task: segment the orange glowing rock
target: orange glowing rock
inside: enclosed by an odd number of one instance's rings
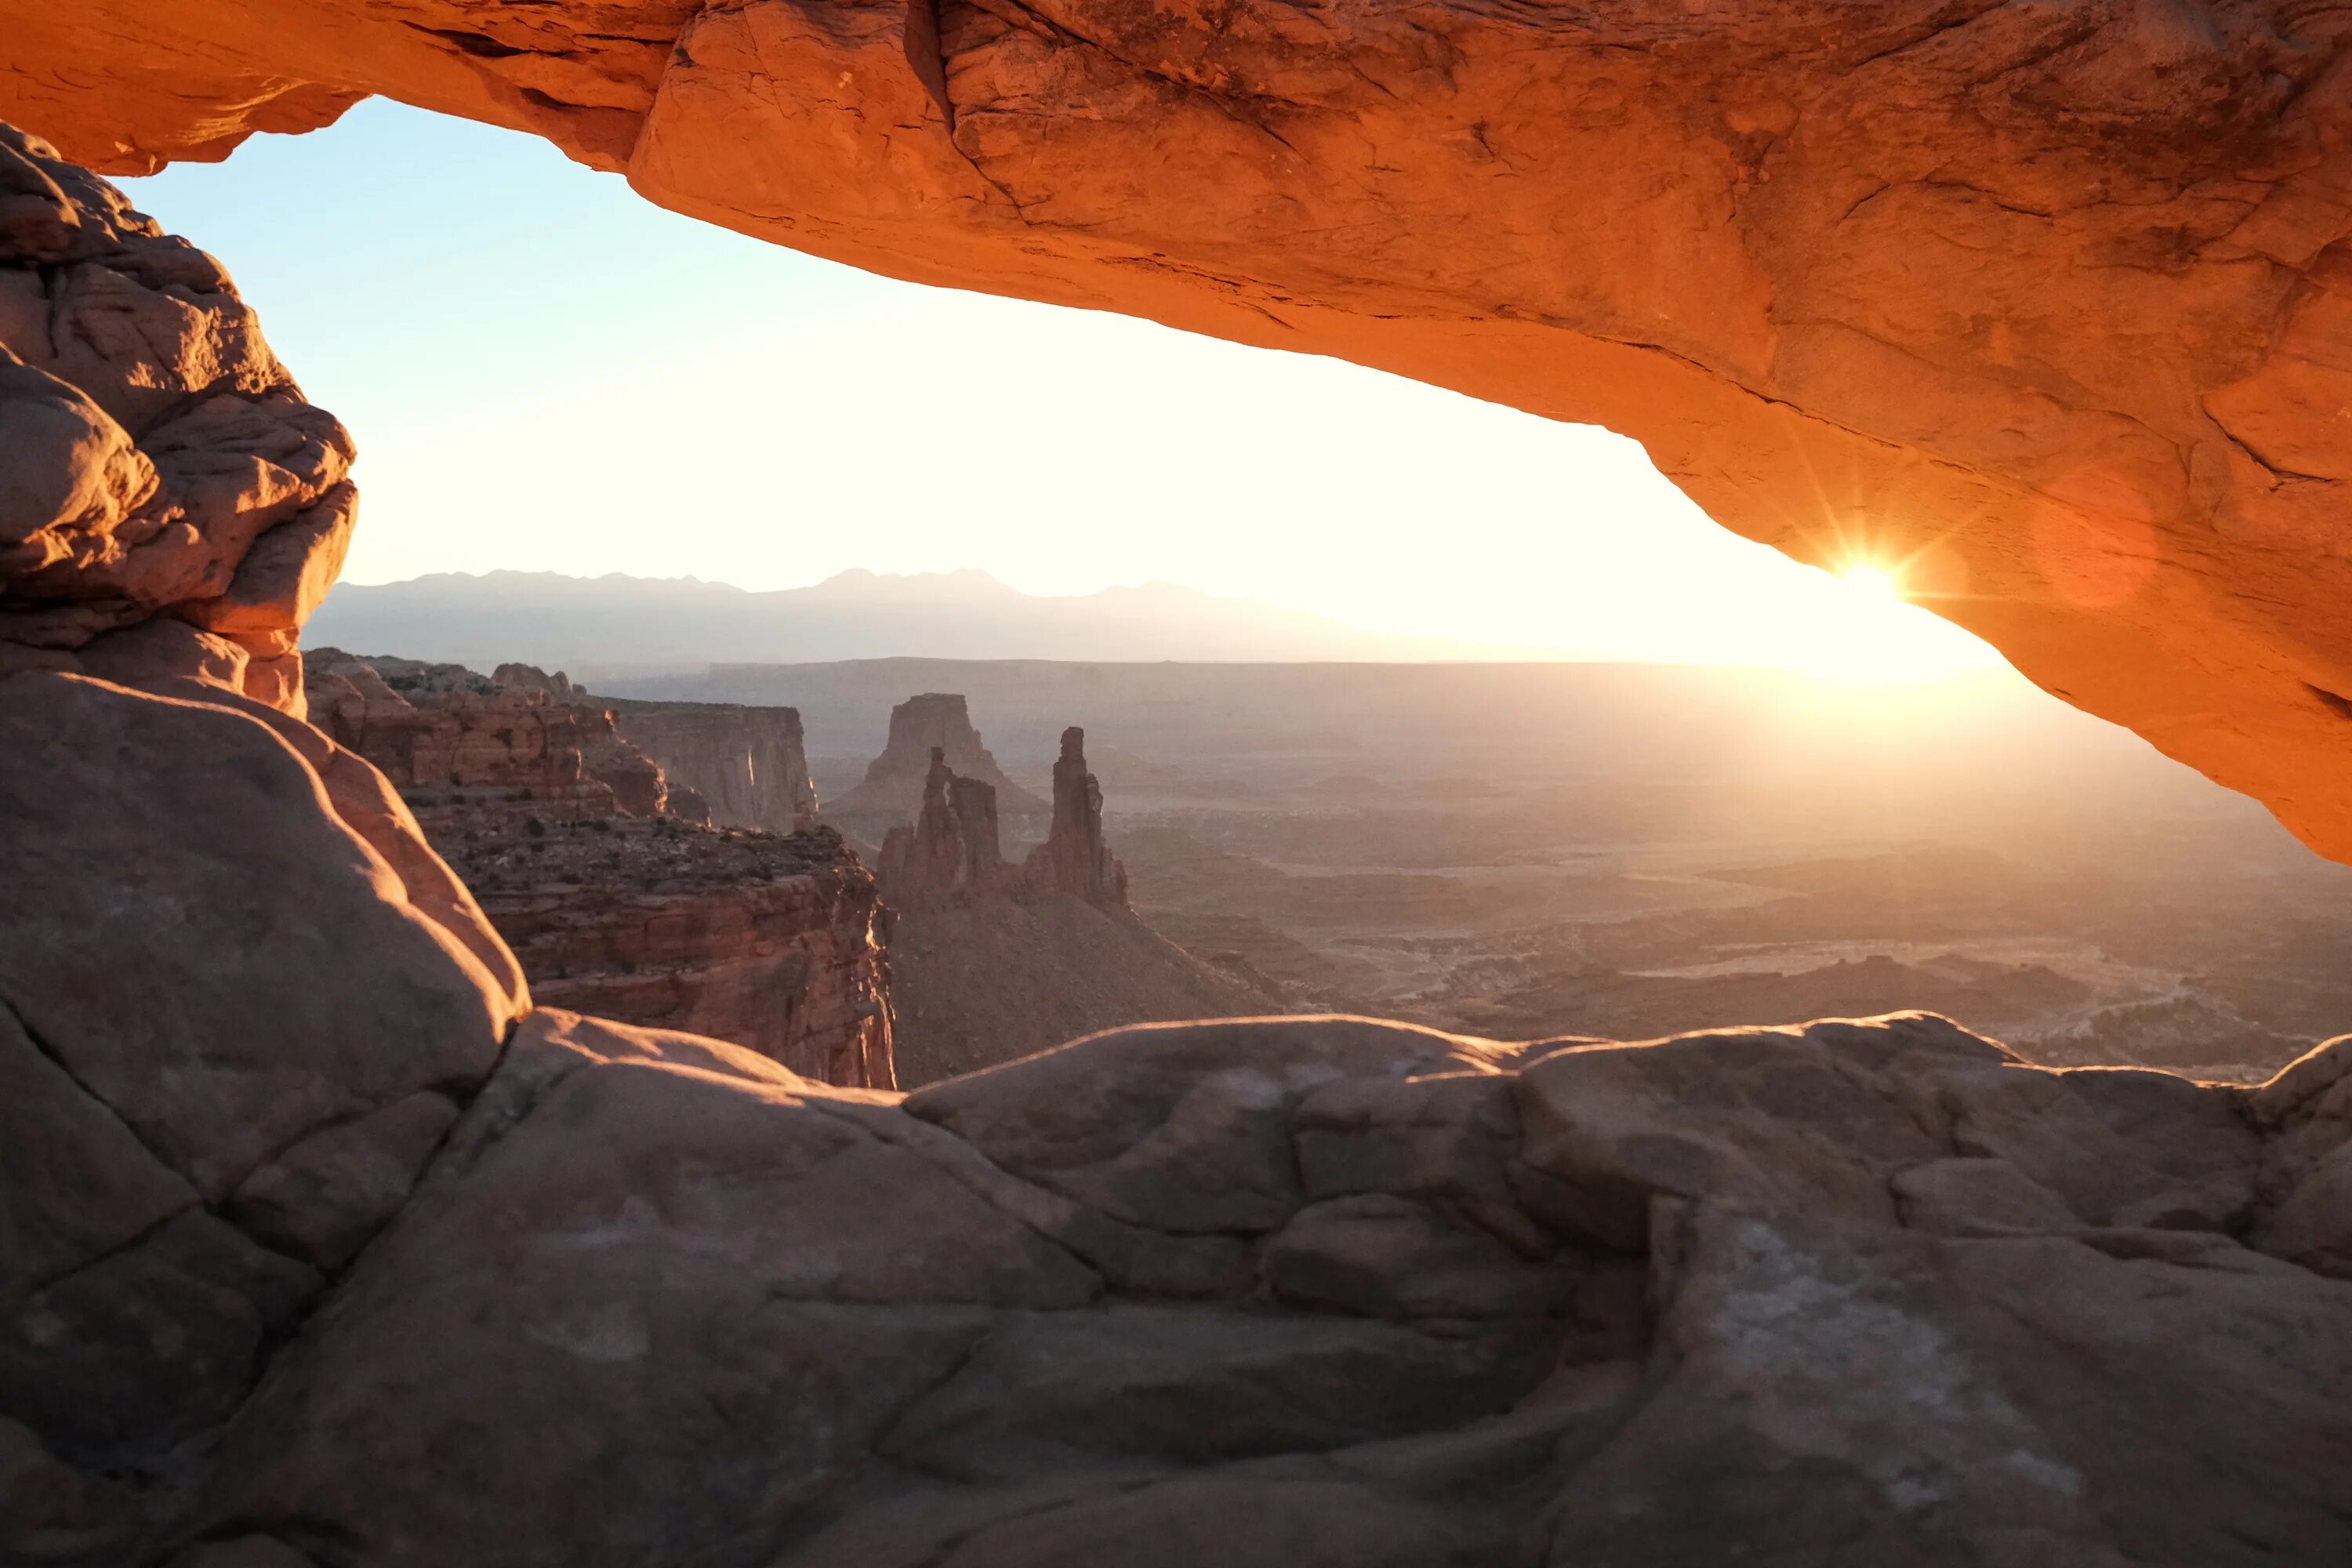
[[[1660,468],[1725,526],[1811,561],[1858,531],[1901,556],[1932,545],[1964,590],[1925,602],[1997,645],[2033,680],[2265,803],[2316,848],[2352,859],[2352,548],[2339,488],[2352,473],[2352,167],[2345,37],[2333,14],[2273,1],[2095,0],[2063,7],[1635,0],[1601,8],[1334,4],[751,0],[623,6],[549,0],[1,0],[0,110],[102,170],[221,155],[249,132],[315,127],[370,92],[536,132],[672,209],[900,277],[1125,311],[1253,343],[1336,355],[1640,438]]]

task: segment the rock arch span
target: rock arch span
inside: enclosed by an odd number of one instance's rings
[[[2342,509],[2352,462],[2352,174],[2344,16],[2278,1],[2123,0],[1527,4],[1522,0],[667,0],[637,6],[552,0],[1,0],[0,112],[108,172],[224,155],[251,132],[310,130],[373,93],[536,132],[667,206],[785,244],[906,278],[1125,311],[1253,343],[1333,354],[1630,436],[1720,523],[1811,562],[1854,551],[1910,559],[1933,608],[1993,641],[2036,682],[2264,803],[2315,849],[2352,859],[2352,535]]]

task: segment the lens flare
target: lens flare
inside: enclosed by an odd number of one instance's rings
[[[1885,601],[1898,601],[1906,595],[1897,572],[1872,563],[1858,562],[1846,564],[1836,575],[1845,586],[1870,598]]]

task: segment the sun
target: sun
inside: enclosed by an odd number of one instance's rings
[[[1853,562],[1837,570],[1836,576],[1843,585],[1864,596],[1879,601],[1900,601],[1906,597],[1898,573],[1886,567],[1866,562]]]
[[[1815,576],[1805,610],[1783,620],[1787,665],[1841,681],[1868,684],[1927,680],[2000,665],[1999,654],[1968,632],[1927,611],[1906,584],[1905,565],[1857,554]]]

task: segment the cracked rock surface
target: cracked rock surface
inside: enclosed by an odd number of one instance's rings
[[[770,1568],[1200,1563],[1365,1565],[2234,1563],[2337,1561],[2352,1550],[2352,1039],[2326,1045],[2258,1090],[2138,1069],[2047,1071],[1929,1014],[1617,1042],[1499,1043],[1351,1017],[1130,1027],[906,1096],[816,1084],[737,1046],[519,1005],[336,811],[311,756],[234,696],[195,701],[37,672],[0,683],[0,820],[37,829],[1,835],[0,1050],[0,1560],[183,1567],[655,1562]]]

